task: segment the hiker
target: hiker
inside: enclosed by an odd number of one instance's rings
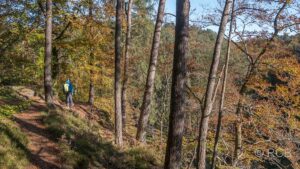
[[[72,84],[70,80],[68,79],[65,83],[63,87],[63,90],[66,95],[66,103],[68,108],[72,107],[74,105],[73,102],[72,96],[74,93],[73,85]]]

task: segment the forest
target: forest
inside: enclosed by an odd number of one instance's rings
[[[0,0],[0,169],[195,169],[300,169],[300,0],[122,0]]]

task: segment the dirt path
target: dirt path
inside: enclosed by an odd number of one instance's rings
[[[43,116],[44,116],[42,112],[47,110],[44,101],[38,97],[34,97],[31,93],[25,91],[20,93],[21,94],[26,97],[33,101],[32,106],[27,110],[23,112],[19,113],[14,116],[17,123],[21,129],[27,136],[29,143],[27,146],[28,151],[31,164],[25,169],[57,169],[61,168],[60,161],[57,156],[59,152],[58,146],[56,142],[51,139],[51,135],[47,131],[45,127],[42,122]]]
[[[14,115],[14,119],[21,129],[27,136],[29,143],[26,148],[28,151],[29,157],[31,164],[25,169],[58,169],[62,168],[62,163],[60,159],[58,154],[60,153],[59,148],[55,140],[51,139],[51,133],[49,133],[43,123],[43,119],[46,114],[43,112],[47,112],[47,108],[45,103],[43,99],[38,96],[34,96],[34,92],[30,89],[25,87],[12,87],[18,94],[27,99],[33,101],[29,109],[23,112]],[[96,113],[90,113],[89,106],[82,104],[78,104],[73,107],[71,111],[77,114],[77,116],[84,119],[88,119],[92,121],[97,119]],[[54,103],[58,109],[67,109],[64,103],[56,99]],[[108,130],[103,130],[103,135],[109,136],[113,139],[113,132],[108,132]]]

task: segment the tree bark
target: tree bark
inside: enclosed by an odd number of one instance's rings
[[[224,37],[224,33],[226,29],[226,25],[228,20],[230,9],[232,2],[232,0],[226,0],[225,6],[223,12],[221,22],[218,33],[214,51],[212,64],[211,65],[208,81],[205,98],[203,113],[201,117],[201,121],[199,130],[198,149],[198,163],[197,168],[200,169],[205,169],[206,167],[206,143],[208,128],[209,116],[212,110],[213,104],[213,95],[215,87],[216,79],[216,75],[218,70],[220,57],[221,49]]]
[[[90,57],[89,55],[91,69],[90,72],[90,83],[89,94],[89,98],[88,102],[91,106],[94,105],[94,98],[95,94],[94,87],[94,73],[93,69],[94,63],[94,57],[92,44],[92,30],[93,14],[93,0],[89,0],[89,14],[88,18],[89,30],[89,37],[90,53]]]
[[[116,11],[116,17],[115,36],[115,80],[114,85],[115,91],[114,95],[115,105],[115,143],[120,146],[124,145],[123,144],[122,131],[122,120],[121,101],[121,37],[122,21],[121,17],[122,11],[122,0],[117,0]]]
[[[155,28],[152,45],[151,53],[148,71],[147,80],[144,93],[143,102],[142,104],[140,116],[138,124],[137,134],[136,136],[137,140],[144,142],[145,140],[146,131],[146,126],[147,126],[150,113],[151,102],[152,98],[155,79],[157,61],[159,49],[161,31],[163,20],[164,15],[165,3],[166,0],[160,0],[159,3],[158,11]]]
[[[236,166],[238,162],[239,158],[240,154],[241,156],[242,150],[242,126],[241,107],[242,107],[240,102],[238,105],[236,116],[237,114],[237,120],[235,124],[235,132],[236,130],[235,142],[234,155],[233,166]]]
[[[94,77],[95,73],[93,69],[94,63],[93,64],[94,60],[94,56],[92,51],[91,50],[90,57],[90,64],[91,68],[90,73],[90,81],[89,94],[89,98],[88,102],[92,107],[94,104],[95,93],[94,84]]]
[[[172,79],[171,100],[170,106],[169,127],[168,138],[164,166],[165,169],[179,169],[181,165],[181,159],[182,139],[184,130],[184,126],[185,114],[184,108],[186,96],[185,90],[187,73],[187,63],[186,63],[188,52],[189,21],[190,0],[176,0],[176,16],[175,39],[173,69]]]
[[[89,97],[89,101],[88,101],[91,106],[94,105],[94,83],[92,79],[92,78],[91,76],[90,83]],[[93,73],[91,70],[91,75]]]
[[[126,107],[127,97],[126,92],[127,92],[128,74],[129,54],[130,43],[131,33],[131,12],[133,1],[134,0],[130,0],[128,1],[127,22],[127,26],[125,50],[125,54],[124,69],[122,91],[122,97],[121,95],[122,103],[122,118],[123,130],[125,130],[126,124]]]
[[[52,106],[53,105],[52,90],[52,72],[51,68],[52,60],[52,0],[47,0],[46,3],[46,20],[45,39],[45,47],[44,72],[44,84],[45,96],[45,100],[48,106]]]
[[[222,124],[222,120],[224,109],[224,103],[226,90],[226,86],[228,70],[229,61],[230,57],[231,47],[231,38],[233,26],[234,18],[234,8],[235,0],[233,0],[232,4],[231,15],[231,19],[229,32],[228,41],[227,52],[225,60],[225,66],[223,79],[221,95],[221,98],[219,106],[219,110],[217,126],[215,138],[213,153],[211,169],[215,169],[216,165],[216,161],[218,154],[217,149],[220,135]]]

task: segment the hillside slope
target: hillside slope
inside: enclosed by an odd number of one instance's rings
[[[26,168],[31,169],[40,168],[44,169],[67,168],[115,168],[160,168],[160,162],[153,153],[144,147],[138,146],[129,149],[126,146],[122,148],[115,147],[113,143],[113,127],[105,113],[97,110],[91,110],[88,106],[82,105],[77,105],[71,110],[66,110],[61,102],[57,100],[55,101],[56,109],[48,111],[44,102],[40,97],[34,95],[34,91],[25,87],[1,87],[0,108],[1,121],[0,134],[7,138],[7,142],[1,141],[0,144],[0,160],[0,165],[6,168]],[[134,144],[131,137],[128,135],[125,137],[128,144]],[[8,141],[13,146],[5,147]],[[12,158],[19,154],[18,160]],[[11,164],[4,160],[10,160]]]

